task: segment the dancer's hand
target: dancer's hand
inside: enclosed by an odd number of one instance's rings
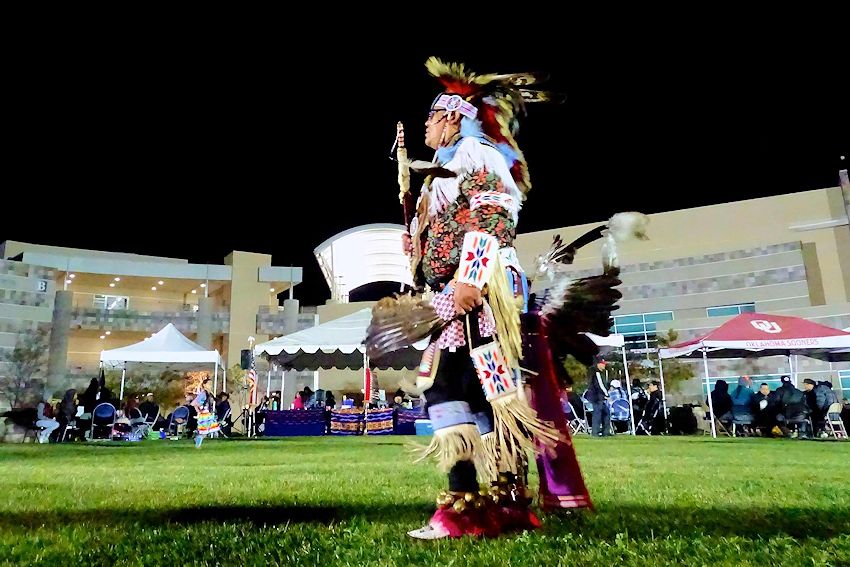
[[[480,288],[464,283],[456,283],[454,290],[454,298],[456,313],[463,314],[470,312],[476,307],[482,305],[483,301]]]

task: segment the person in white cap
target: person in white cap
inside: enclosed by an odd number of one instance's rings
[[[630,417],[627,393],[621,386],[621,382],[617,379],[613,379],[610,383],[608,403],[609,402],[610,419],[615,424],[616,432],[621,432],[628,431],[629,427],[628,423]]]

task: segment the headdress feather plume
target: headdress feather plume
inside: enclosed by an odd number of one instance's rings
[[[531,184],[526,161],[515,139],[518,129],[518,116],[525,113],[525,104],[529,102],[562,101],[564,97],[543,91],[524,88],[539,83],[547,79],[546,75],[536,73],[486,74],[480,75],[468,70],[463,63],[446,63],[435,57],[431,57],[426,62],[427,71],[438,80],[448,93],[457,94],[477,107],[482,132],[496,144],[506,144],[516,156],[516,161],[509,165],[512,176],[524,197],[530,189]]]

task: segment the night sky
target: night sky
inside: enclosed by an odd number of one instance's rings
[[[305,278],[294,294],[306,305],[323,303],[330,295],[313,257],[313,248],[335,233],[364,223],[401,222],[394,163],[388,159],[397,120],[405,122],[411,157],[432,158],[422,141],[427,110],[439,87],[423,67],[428,55],[463,61],[478,72],[546,71],[551,75],[547,87],[567,95],[563,105],[530,105],[517,138],[529,162],[533,187],[519,220],[520,233],[602,220],[623,209],[649,213],[834,186],[850,155],[847,71],[837,61],[840,42],[755,42],[722,50],[717,44],[684,36],[668,40],[578,43],[536,48],[479,50],[412,47],[360,48],[354,35],[322,53],[282,39],[249,45],[141,45],[110,48],[98,44],[39,53],[11,65],[6,78],[6,159],[0,239],[184,258],[197,263],[219,263],[233,249],[273,254],[273,264],[303,266]]]

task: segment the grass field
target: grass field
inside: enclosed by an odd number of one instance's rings
[[[199,451],[188,441],[148,441],[132,444],[0,445],[0,562],[5,564],[96,565],[273,564],[290,565],[432,565],[436,567],[468,565],[713,565],[850,565],[850,443],[750,439],[668,438],[621,438],[577,440],[578,453],[598,512],[592,514],[544,515],[541,530],[492,540],[412,541],[403,534],[424,523],[445,480],[431,465],[411,465],[404,445],[411,438],[294,438],[253,441],[207,441]]]

